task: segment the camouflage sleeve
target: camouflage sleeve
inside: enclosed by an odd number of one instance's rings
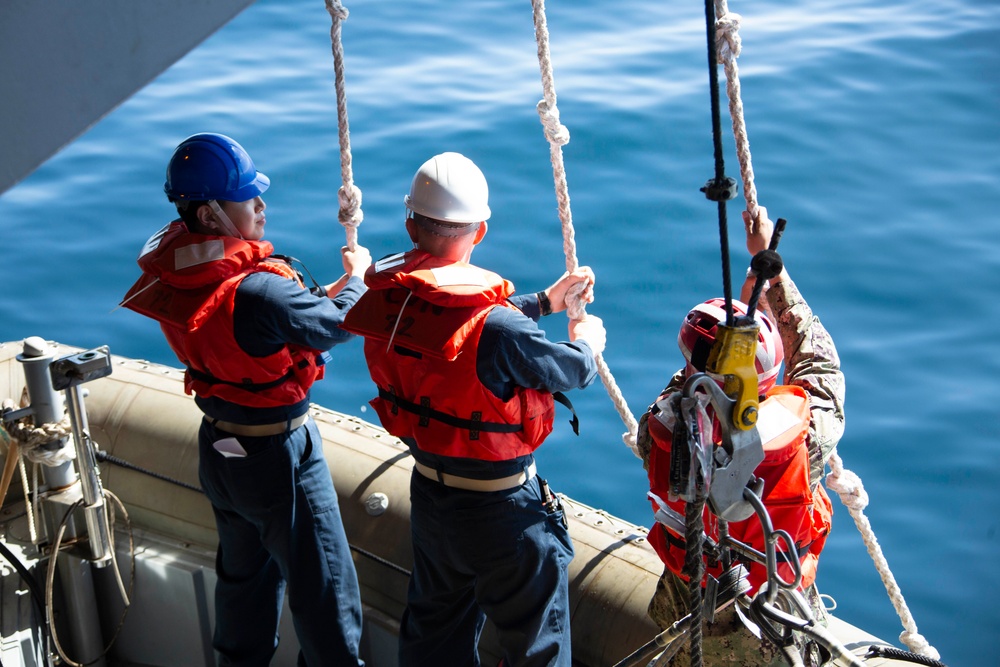
[[[845,384],[838,354],[832,338],[808,305],[791,279],[785,277],[767,291],[766,300],[780,332],[785,356],[784,384],[801,386],[809,394],[811,417],[809,436],[810,480],[814,489],[823,476],[828,458],[843,434],[845,422],[844,408]]]

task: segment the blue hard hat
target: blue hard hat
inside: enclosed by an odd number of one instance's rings
[[[164,190],[170,200],[192,200],[196,201],[219,200],[240,202],[250,200],[266,191],[270,182],[267,176],[257,171],[251,158],[238,142],[227,136],[215,133],[200,133],[188,137],[175,150],[168,164]]]

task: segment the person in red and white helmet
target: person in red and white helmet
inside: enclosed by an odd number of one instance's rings
[[[791,279],[786,268],[768,283],[760,304],[767,311],[754,313],[759,326],[755,359],[760,402],[756,427],[764,445],[765,458],[755,471],[755,476],[764,480],[763,499],[776,529],[785,529],[795,539],[803,575],[802,586],[816,611],[822,614],[814,584],[818,559],[830,530],[832,506],[820,482],[827,460],[844,430],[844,378],[834,343]],[[675,415],[667,398],[680,391],[691,374],[704,371],[720,323],[725,323],[724,299],[714,298],[697,305],[683,318],[677,340],[686,363],[640,419],[638,443],[648,475],[654,513],[661,502],[684,515],[684,501],[669,498],[670,453]],[[658,522],[650,530],[649,541],[666,565],[648,609],[650,617],[664,630],[688,613],[688,578],[682,573],[686,550],[684,536]],[[703,634],[704,664],[752,666],[770,664],[778,649],[745,630],[732,605],[716,615]],[[752,256],[768,247],[774,227],[762,206],[756,219],[744,212],[747,248]],[[730,536],[764,552],[762,531],[756,516],[728,524]],[[749,562],[741,563],[748,568],[752,596],[767,578],[764,565]],[[706,511],[706,533],[718,539],[717,519]],[[670,664],[687,666],[689,659],[687,644]],[[749,301],[755,278],[749,275],[740,295]],[[779,574],[791,581],[790,567],[779,558]],[[733,300],[735,315],[746,315],[746,304]],[[710,564],[705,573],[718,577],[721,568]],[[784,363],[783,383],[777,383]]]

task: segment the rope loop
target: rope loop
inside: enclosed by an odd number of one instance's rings
[[[718,47],[718,58],[721,63],[728,64],[735,60],[741,54],[741,40],[739,30],[742,17],[735,13],[728,13],[719,17],[716,22],[716,39]]]
[[[560,122],[560,116],[558,108],[555,104],[550,105],[545,99],[539,101],[536,107],[540,117],[545,133],[545,135],[550,144],[561,146],[567,145],[570,139],[569,129]]]

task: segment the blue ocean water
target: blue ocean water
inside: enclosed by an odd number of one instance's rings
[[[919,628],[951,667],[998,665],[993,646],[1000,627],[1000,575],[991,560],[998,546],[1000,449],[999,310],[991,301],[1000,289],[1000,238],[996,232],[1000,161],[1000,6],[991,0],[779,2],[730,3],[743,16],[742,95],[760,203],[790,223],[779,248],[792,276],[836,340],[847,377],[847,430],[839,449],[847,467],[860,475],[872,500],[866,512]],[[196,131],[216,131],[236,136],[270,178],[267,237],[325,281],[337,276],[344,233],[336,218],[340,175],[329,14],[320,0],[260,0],[0,199],[6,254],[0,340],[37,335],[84,347],[108,344],[113,353],[176,365],[155,324],[115,305],[137,276],[137,249],[173,213],[162,194],[164,166],[175,144]],[[690,305],[722,292],[716,207],[698,191],[714,173],[703,5],[696,3],[550,1],[547,9],[559,110],[572,138],[564,150],[579,260],[598,274],[597,301],[588,311],[605,319],[609,338],[605,359],[633,414],[638,418],[680,363],[675,330]],[[414,170],[431,154],[460,151],[480,164],[491,184],[491,230],[473,260],[510,278],[522,292],[549,285],[566,267],[548,150],[534,106],[542,95],[530,3],[499,0],[455,3],[356,0],[343,27],[354,174],[364,196],[360,241],[377,257],[405,248],[402,199]],[[650,523],[644,471],[620,439],[625,427],[600,382],[572,397],[583,423],[579,438],[562,422],[539,453],[540,467],[555,489],[635,523]],[[835,499],[835,526],[820,566],[819,587],[838,601],[837,615],[898,645],[899,622],[846,509]],[[357,341],[336,350],[331,374],[315,391],[316,402],[364,417],[372,390]],[[729,204],[733,272],[740,276],[746,265],[737,200]],[[739,175],[723,96],[726,172]],[[542,322],[553,338],[565,336],[565,321],[558,315]]]

